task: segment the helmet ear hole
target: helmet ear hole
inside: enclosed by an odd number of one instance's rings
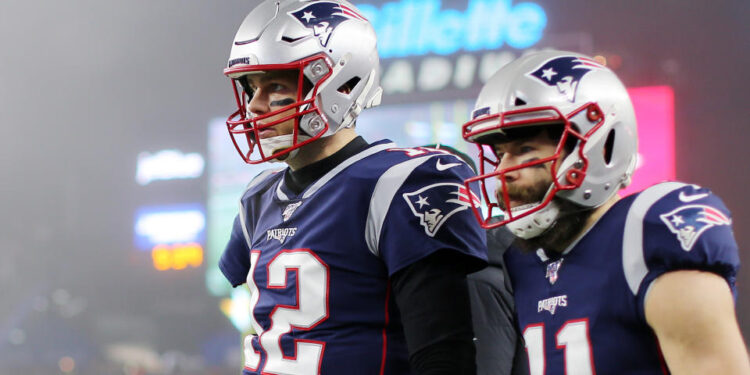
[[[337,90],[338,92],[342,93],[347,94],[351,93],[356,85],[361,81],[360,77],[355,76],[340,86]]]
[[[518,97],[516,97],[514,103],[515,106],[522,106],[527,104],[528,103],[524,100]]]
[[[610,165],[612,160],[614,144],[615,136],[615,130],[611,129],[609,133],[605,142],[604,149],[604,160],[607,165]]]

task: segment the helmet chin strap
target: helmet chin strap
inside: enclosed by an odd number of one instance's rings
[[[550,201],[547,205],[538,211],[516,220],[512,221],[507,224],[508,228],[514,235],[523,239],[527,239],[539,236],[543,233],[555,223],[560,212],[559,207],[555,201]],[[524,206],[513,210],[513,214],[517,216],[534,209],[538,207],[540,202]]]
[[[260,144],[263,155],[271,155],[284,149],[287,149],[293,146],[294,136],[293,134],[282,135],[260,139]],[[281,162],[292,159],[297,155],[299,148],[296,148],[285,154],[281,155],[277,158],[271,159],[268,161]],[[305,141],[311,137],[300,134],[298,136],[298,142]]]

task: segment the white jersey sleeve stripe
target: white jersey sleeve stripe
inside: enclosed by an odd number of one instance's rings
[[[241,225],[246,242],[249,249],[252,249],[252,240],[249,235],[246,224],[246,210],[244,206],[240,200],[239,207],[239,216]]]
[[[393,166],[383,173],[377,182],[371,198],[366,224],[365,235],[365,239],[369,249],[374,255],[379,256],[379,239],[383,224],[394,197],[404,182],[412,172],[416,168],[429,159],[439,154],[431,155],[415,158]]]
[[[645,262],[643,244],[643,224],[645,216],[654,203],[674,190],[687,186],[686,184],[677,182],[667,182],[656,185],[645,190],[638,195],[631,206],[628,212],[623,233],[623,248],[622,257],[625,277],[631,291],[635,295],[637,294],[642,281],[648,273],[648,268]]]

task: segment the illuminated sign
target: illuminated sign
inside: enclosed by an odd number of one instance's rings
[[[504,51],[498,52],[490,51],[478,56],[471,54],[463,54],[456,56],[430,56],[417,61],[413,61],[405,59],[397,59],[384,63],[381,84],[386,95],[397,94],[411,94],[415,92],[436,92],[446,89],[464,90],[478,83],[484,83],[501,67],[520,56],[510,51]],[[413,98],[413,94],[408,96]]]
[[[153,181],[158,180],[185,179],[200,177],[203,173],[205,162],[203,157],[197,153],[192,153],[184,154],[178,150],[163,150],[153,154],[146,152],[142,152],[138,156],[136,175],[136,181],[141,185],[146,185]]]
[[[627,89],[635,110],[638,127],[638,163],[632,178],[632,183],[619,193],[623,196],[637,192],[657,183],[675,179],[675,143],[674,120],[674,94],[672,88],[668,86],[655,86]]]
[[[204,232],[206,224],[205,215],[200,205],[182,205],[178,206],[158,207],[143,208],[136,213],[135,226],[136,243],[142,250],[151,250],[154,246],[180,243],[203,242]]]
[[[162,271],[173,269],[174,270],[181,270],[188,267],[195,268],[199,267],[203,262],[203,247],[197,243],[188,243],[186,244],[162,245],[158,245],[153,248],[151,252],[153,264],[155,269]]]
[[[530,2],[524,2],[513,4],[512,0],[470,0],[465,10],[443,9],[441,0],[403,0],[383,4],[381,8],[368,4],[356,5],[372,24],[378,37],[378,50],[381,58],[389,58],[431,54],[442,55],[452,54],[460,50],[473,51],[496,49],[506,45],[518,49],[524,49],[532,46],[540,40],[547,22],[546,13],[540,5]]]

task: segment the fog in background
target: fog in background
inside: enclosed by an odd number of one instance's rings
[[[240,351],[214,353],[211,348],[239,347],[240,336],[218,309],[218,299],[207,294],[203,271],[214,264],[177,272],[155,272],[147,255],[133,248],[133,219],[136,208],[144,204],[166,204],[205,199],[205,182],[139,187],[134,180],[138,152],[173,148],[205,154],[208,120],[232,112],[233,98],[228,80],[221,74],[236,28],[256,2],[243,0],[63,1],[1,0],[0,9],[0,183],[0,375],[11,374],[24,362],[58,371],[60,354],[67,348],[78,348],[90,364],[87,371],[81,363],[76,373],[125,373],[131,365],[110,366],[108,358],[157,356],[161,373],[239,373]],[[545,36],[560,32],[590,33],[595,52],[616,53],[624,58],[618,73],[627,86],[670,85],[675,89],[677,179],[710,187],[732,209],[735,234],[745,265],[750,263],[750,201],[748,197],[750,144],[750,73],[750,1],[620,0],[538,0],[549,16]],[[750,270],[744,266],[739,277],[738,317],[746,340],[750,335]],[[145,353],[121,354],[124,349]]]

